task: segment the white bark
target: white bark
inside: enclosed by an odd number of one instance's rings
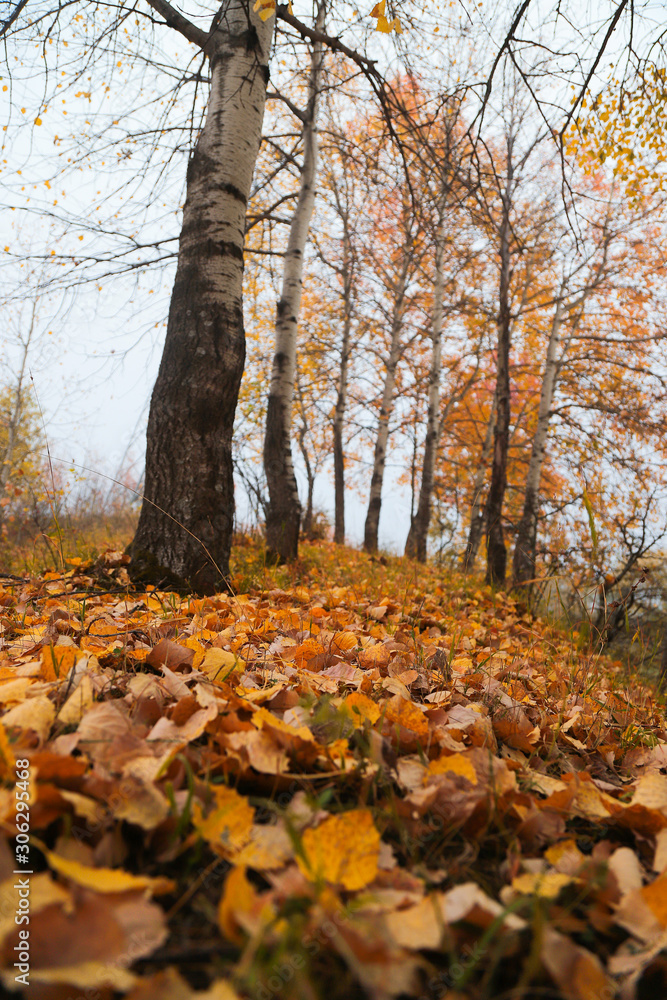
[[[343,242],[343,263],[341,271],[343,282],[343,329],[336,404],[333,425],[334,454],[335,508],[335,520],[334,541],[338,544],[344,544],[345,536],[345,480],[343,438],[347,400],[348,372],[350,355],[350,344],[353,308],[352,291],[352,268],[348,218],[346,214],[343,218],[344,227]]]
[[[405,303],[405,294],[409,264],[409,249],[406,241],[404,260],[396,288],[392,316],[390,347],[387,362],[380,409],[374,454],[373,468],[364,536],[364,546],[367,551],[376,551],[378,544],[378,533],[383,481],[386,459],[386,452],[389,433],[389,420],[391,415],[396,382],[396,371],[402,353],[401,336]]]
[[[563,302],[559,301],[556,306],[552,322],[547,349],[545,367],[540,396],[537,425],[533,441],[528,471],[526,481],[526,492],[537,493],[540,483],[545,454],[551,411],[557,380],[559,366],[558,351],[560,331],[564,317]]]
[[[494,396],[485,434],[483,445],[473,483],[472,500],[470,518],[469,536],[463,560],[463,572],[469,572],[473,570],[483,532],[483,522],[484,516],[482,500],[482,494],[493,443],[496,417],[496,405]]]
[[[317,118],[322,76],[323,54],[322,42],[314,41],[311,53],[311,67],[308,89],[308,107],[304,118],[303,135],[303,163],[297,202],[291,224],[284,262],[282,290],[276,313],[275,348],[270,382],[264,450],[264,463],[270,500],[267,516],[267,542],[270,550],[284,559],[296,558],[301,511],[291,452],[292,418],[296,365],[298,322],[303,286],[303,263],[314,205],[318,154]],[[324,25],[325,4],[322,0],[318,10],[316,30],[321,31]]]
[[[441,204],[438,222],[435,250],[434,301],[431,329],[432,350],[429,377],[427,411],[427,425],[422,476],[416,515],[412,519],[405,548],[406,556],[426,561],[426,543],[430,520],[436,454],[443,423],[440,419],[440,383],[442,364],[442,341],[444,285],[444,260],[445,254],[443,217],[444,209]]]
[[[298,320],[303,288],[303,263],[314,206],[318,151],[317,118],[320,94],[322,63],[322,43],[315,42],[312,49],[308,109],[303,129],[303,162],[297,203],[291,223],[287,248],[284,259],[282,290],[276,320],[275,353],[271,377],[270,394],[278,397],[289,414],[288,421],[291,425],[291,410],[294,392]],[[322,3],[318,13],[317,27],[320,31],[323,26],[324,7]]]

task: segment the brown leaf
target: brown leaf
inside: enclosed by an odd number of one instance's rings
[[[153,667],[158,668],[164,665],[168,667],[174,672],[185,667],[192,667],[196,651],[187,648],[176,642],[163,638],[157,644],[146,658],[146,662]]]
[[[541,954],[542,962],[554,981],[564,993],[567,1000],[596,1000],[600,997],[612,997],[616,994],[614,984],[606,974],[597,957],[585,949],[575,944],[566,937],[547,925],[544,932]]]

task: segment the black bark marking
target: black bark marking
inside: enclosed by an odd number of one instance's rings
[[[219,184],[217,189],[227,194],[244,205],[246,204],[247,199],[244,193],[237,187],[229,183]]]
[[[206,244],[206,255],[209,257],[221,256],[222,257],[232,257],[243,262],[243,251],[242,247],[232,241],[216,241],[209,237]]]

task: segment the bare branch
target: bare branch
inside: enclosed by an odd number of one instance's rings
[[[180,33],[188,40],[202,49],[204,49],[210,37],[210,33],[204,31],[196,26],[167,2],[167,0],[147,0],[150,7],[163,17],[166,24]]]
[[[366,57],[345,45],[338,36],[332,36],[308,26],[290,13],[287,4],[278,4],[276,10],[276,16],[299,32],[302,38],[321,43],[331,50],[342,53],[368,73],[377,78],[379,74],[376,68],[376,61]]]
[[[12,25],[18,18],[23,9],[27,6],[28,0],[19,0],[19,1],[6,19],[0,22],[0,38],[4,36]]]

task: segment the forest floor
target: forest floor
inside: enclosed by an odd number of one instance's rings
[[[533,617],[512,599],[470,578],[322,543],[306,546],[297,567],[267,570],[256,543],[248,540],[235,549],[234,593],[199,599],[159,591],[133,592],[120,551],[32,579],[0,579],[0,810],[0,920],[3,988],[48,1000],[129,998],[133,1000],[332,1000],[414,998],[425,1000],[654,1000],[667,996],[667,737],[663,699],[577,636]]]

